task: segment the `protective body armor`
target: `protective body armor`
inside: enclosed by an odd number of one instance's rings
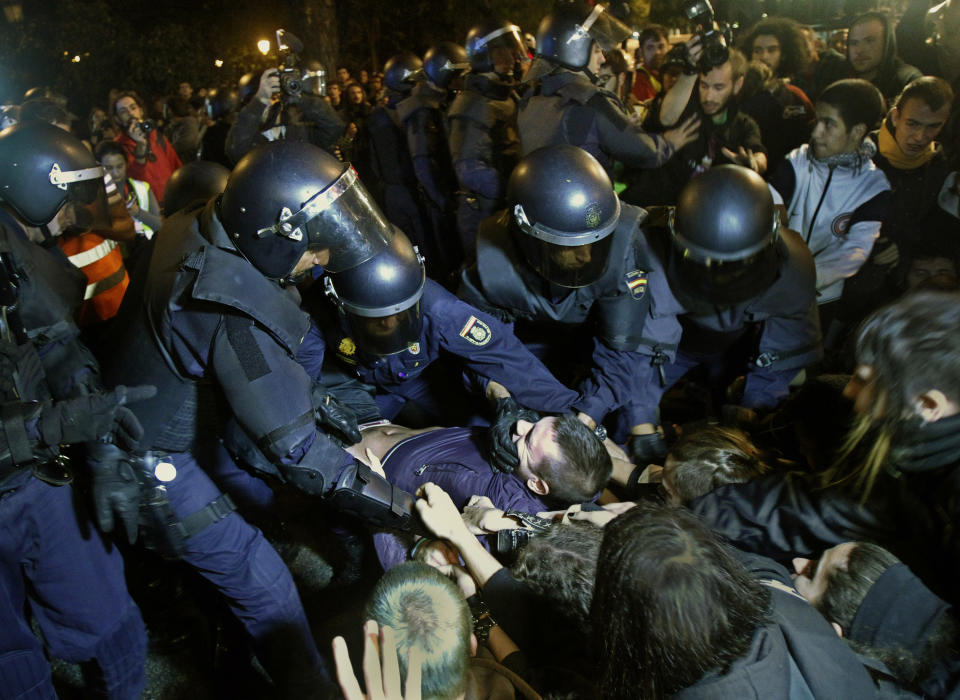
[[[158,387],[157,396],[133,407],[146,432],[140,447],[181,452],[189,450],[201,429],[218,426],[217,393],[207,379],[196,375],[197,368],[184,367],[173,349],[177,341],[172,323],[174,312],[183,307],[204,307],[211,312],[193,316],[202,325],[190,331],[214,337],[217,327],[238,313],[262,327],[291,355],[295,354],[310,323],[294,299],[233,250],[209,203],[204,209],[184,212],[169,219],[155,245],[142,298],[125,299],[118,323],[124,330],[122,338],[113,343],[119,355],[104,365],[108,385],[134,381],[151,383]],[[275,415],[285,407],[277,405]]]
[[[597,282],[588,286],[570,290],[553,287],[529,268],[509,229],[509,217],[507,212],[483,222],[478,235],[476,266],[464,272],[460,296],[470,303],[511,320],[521,319],[529,322],[575,326],[585,322],[596,305],[597,335],[614,350],[632,350],[640,340],[638,319],[644,316],[649,299],[646,294],[632,294],[627,275],[636,268],[643,271],[635,256],[635,241],[638,230],[646,215],[645,210],[624,204],[618,224],[614,231],[607,270]]]
[[[410,96],[398,103],[396,110],[406,132],[407,145],[419,182],[434,204],[442,209],[449,207],[450,199],[456,187],[456,177],[450,155],[444,114],[446,110],[446,91],[437,90],[422,81],[413,90]]]

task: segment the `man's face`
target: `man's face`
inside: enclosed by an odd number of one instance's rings
[[[368,83],[369,77],[369,73],[365,70],[361,70],[359,74],[359,81],[364,84]]]
[[[938,111],[932,111],[924,100],[917,98],[911,98],[906,101],[901,109],[894,108],[891,114],[891,120],[895,130],[895,139],[901,150],[908,156],[915,156],[924,152],[940,133],[950,113],[950,104],[944,104]]]
[[[668,44],[664,37],[648,38],[641,47],[641,58],[643,65],[652,70],[659,70],[666,52]]]
[[[793,558],[793,565],[795,572],[793,577],[795,589],[810,603],[816,607],[826,590],[829,578],[834,571],[846,568],[850,554],[857,544],[853,542],[846,542],[825,551],[819,560],[811,560],[803,558]]]
[[[338,79],[341,83],[345,83],[349,81],[350,75],[348,69],[342,67],[337,69],[337,73]]]
[[[851,27],[847,40],[848,56],[855,73],[860,77],[866,76],[873,77],[883,60],[884,46],[884,30],[882,22],[878,20],[869,20]]]
[[[329,263],[330,257],[329,249],[313,250],[307,249],[303,254],[291,272],[290,277],[296,278],[308,272],[315,267],[319,265],[325,265]]]
[[[512,74],[515,66],[520,59],[515,50],[511,48],[502,46],[492,47],[490,54],[495,73],[499,75],[508,75]]]
[[[564,270],[573,271],[581,270],[591,262],[592,258],[592,243],[579,246],[550,246],[550,257],[552,262],[558,267]]]
[[[331,98],[335,100],[339,100],[341,96],[341,89],[339,84],[334,83],[329,85],[328,86],[328,94]]]
[[[394,314],[389,316],[364,318],[361,320],[366,331],[370,336],[379,338],[388,337],[394,333],[400,323],[401,314]],[[402,312],[404,316],[407,312]]]
[[[855,151],[859,146],[862,139],[861,129],[849,130],[837,109],[832,105],[822,102],[818,102],[815,107],[817,121],[811,136],[810,144],[815,157],[821,159],[836,155]]]
[[[545,417],[535,423],[519,420],[514,428],[513,441],[517,447],[520,465],[516,473],[525,481],[540,477],[534,471],[544,460],[559,461],[560,457],[559,448],[556,442],[554,426],[556,417]]]
[[[179,96],[185,99],[189,100],[193,93],[193,88],[189,82],[182,82],[178,87],[178,92]]]
[[[103,156],[102,165],[113,180],[118,186],[122,187],[122,183],[126,182],[126,160],[122,155],[110,153]]]
[[[142,111],[134,98],[127,96],[119,99],[116,103],[116,110],[117,118],[121,124],[125,127],[132,121],[142,121],[143,117]]]
[[[361,104],[364,100],[364,94],[362,88],[357,85],[351,85],[348,89],[347,93],[349,102],[352,104],[357,105]]]
[[[781,57],[781,48],[780,43],[777,37],[772,35],[758,35],[754,40],[752,52],[752,59],[762,62],[772,69],[776,73]]]
[[[743,81],[742,77],[735,82],[733,78],[732,67],[729,61],[712,69],[707,73],[701,73],[698,84],[702,110],[708,116],[714,116],[720,114],[727,106],[731,98],[739,91]]]
[[[602,49],[597,42],[592,42],[591,47],[591,53],[588,60],[587,69],[595,75],[598,75],[605,61],[605,57]]]
[[[944,257],[934,257],[932,258],[917,258],[912,261],[906,277],[906,282],[908,289],[913,289],[925,281],[933,277],[939,276],[956,279],[957,271],[954,261]]]

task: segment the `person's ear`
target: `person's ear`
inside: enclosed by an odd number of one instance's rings
[[[733,94],[734,96],[738,95],[741,90],[744,83],[745,76],[740,76],[735,82],[733,88]]]
[[[940,390],[933,389],[923,393],[916,398],[915,403],[915,409],[918,415],[922,418],[924,422],[931,423],[955,414],[960,410],[957,405],[953,402]]]
[[[470,635],[470,646],[469,657],[475,657],[477,653],[478,647],[478,641],[475,635],[472,632]]]
[[[868,129],[867,124],[862,123],[854,125],[850,132],[856,143],[859,143],[863,140],[867,133]]]
[[[897,128],[900,116],[900,111],[896,106],[890,111],[889,116],[890,122],[894,129]]]
[[[838,637],[843,638],[843,632],[842,628],[839,624],[835,622],[831,622],[831,625],[838,636]]]
[[[529,489],[537,495],[546,496],[549,492],[549,484],[541,478],[534,475],[529,478],[526,483]]]

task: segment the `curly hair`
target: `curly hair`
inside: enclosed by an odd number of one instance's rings
[[[780,45],[780,59],[776,72],[778,77],[790,78],[802,73],[807,69],[811,61],[811,57],[808,44],[803,34],[802,28],[795,20],[784,17],[769,17],[761,20],[751,27],[741,41],[741,48],[749,59],[753,52],[753,44],[757,36],[764,35],[776,37]]]

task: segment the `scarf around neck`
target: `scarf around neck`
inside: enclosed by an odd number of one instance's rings
[[[931,142],[925,150],[915,156],[907,155],[900,147],[895,138],[889,114],[884,120],[878,133],[879,153],[887,159],[894,168],[902,170],[911,170],[919,168],[929,162],[936,153],[936,142]]]

